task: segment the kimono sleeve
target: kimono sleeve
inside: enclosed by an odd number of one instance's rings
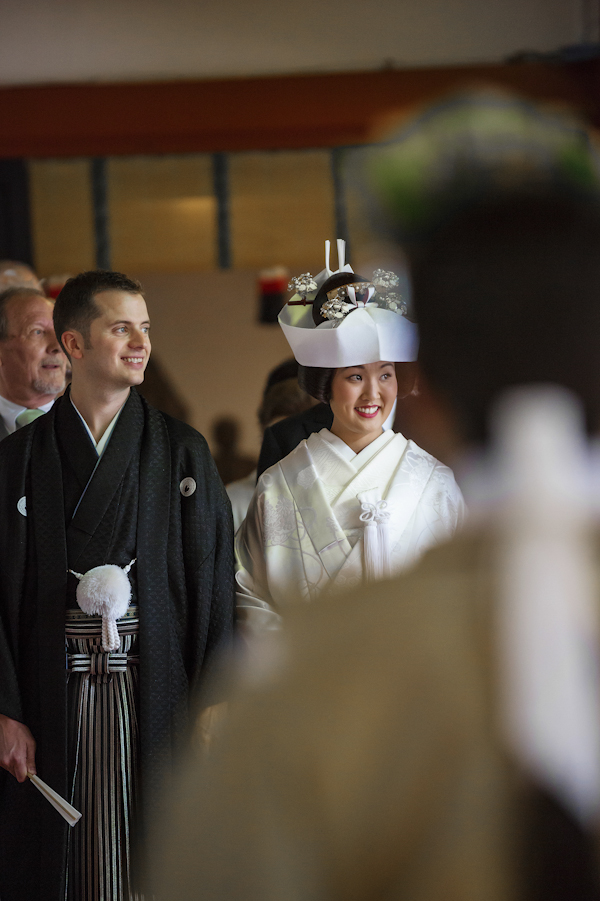
[[[25,570],[26,534],[27,521],[14,499],[25,495],[25,469],[28,453],[20,446],[23,440],[17,442],[17,455],[22,458],[16,462],[15,455],[6,452],[11,449],[3,446],[0,456],[0,505],[4,511],[0,527],[0,714],[23,723],[24,715],[18,672],[18,640],[23,588],[23,577]],[[15,447],[15,441],[11,440],[11,448]]]
[[[201,685],[204,693],[214,666],[228,649],[232,638],[235,614],[235,601],[233,571],[233,529],[231,505],[204,441],[197,434],[191,448],[187,448],[175,479],[176,493],[181,508],[182,534],[185,584],[179,590],[187,595],[188,616],[186,645],[191,656],[187,664],[191,683],[197,688]]]
[[[23,715],[16,671],[4,625],[0,620],[0,714],[23,723]]]
[[[274,602],[269,589],[264,534],[264,506],[265,478],[261,477],[249,506],[246,518],[239,529],[235,539],[236,601],[237,618],[241,634],[249,644],[266,632],[279,630],[281,618],[274,608]]]

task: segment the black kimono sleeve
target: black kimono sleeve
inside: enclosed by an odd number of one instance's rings
[[[23,581],[25,569],[25,560],[27,537],[27,526],[26,509],[23,503],[30,448],[30,436],[21,433],[8,437],[0,446],[0,508],[2,512],[0,519],[0,713],[18,721],[24,722],[24,712],[19,681],[19,638],[21,626]]]
[[[174,504],[181,519],[182,550],[187,600],[187,633],[184,637],[186,665],[190,687],[196,702],[200,691],[202,707],[219,701],[212,694],[212,675],[222,655],[229,650],[233,634],[235,606],[233,547],[233,522],[230,502],[204,439],[200,434],[178,423],[179,437],[174,455],[176,462],[173,486],[174,492]],[[172,420],[169,429],[173,435]]]

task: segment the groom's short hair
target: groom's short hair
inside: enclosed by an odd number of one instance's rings
[[[118,272],[100,269],[83,272],[67,280],[56,300],[53,317],[56,335],[63,349],[62,336],[67,330],[75,329],[83,336],[85,346],[89,346],[90,327],[92,321],[100,315],[100,311],[95,301],[95,296],[104,291],[117,290],[144,296],[143,289],[138,281]]]

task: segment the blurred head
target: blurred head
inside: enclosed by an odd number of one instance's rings
[[[142,383],[150,353],[149,320],[145,300],[139,283],[119,273],[101,270],[83,273],[67,281],[55,303],[54,320],[57,335],[72,363],[74,385],[78,377],[83,377],[90,383],[110,391],[119,391]]]
[[[50,402],[65,388],[66,359],[55,336],[52,317],[53,303],[37,290],[29,288],[15,287],[6,290],[0,294],[0,394],[8,400],[26,407],[36,408]]]
[[[497,197],[448,219],[426,244],[414,272],[414,301],[421,328],[420,365],[431,392],[451,417],[460,441],[481,443],[487,440],[487,418],[491,407],[504,389],[523,384],[550,382],[568,387],[582,399],[591,431],[600,427],[600,207],[599,201],[549,190],[536,193],[521,192]]]
[[[41,291],[42,286],[35,273],[31,267],[25,263],[11,260],[0,260],[0,291],[13,287],[26,287]]]
[[[214,441],[220,451],[228,453],[233,451],[237,447],[240,436],[240,426],[238,420],[231,417],[226,416],[218,419],[214,422],[212,430]]]
[[[281,419],[301,413],[315,404],[315,400],[306,393],[298,384],[298,363],[293,359],[288,359],[278,366],[269,373],[258,415],[260,425],[263,430],[277,421]]]

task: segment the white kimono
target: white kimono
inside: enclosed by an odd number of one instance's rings
[[[279,627],[281,609],[299,600],[313,601],[323,590],[347,589],[366,577],[381,578],[394,575],[415,561],[426,548],[451,536],[464,516],[464,501],[450,469],[402,435],[388,430],[357,454],[326,428],[302,441],[294,451],[264,473],[259,480],[245,520],[236,537],[236,568],[238,619],[247,638]]]

